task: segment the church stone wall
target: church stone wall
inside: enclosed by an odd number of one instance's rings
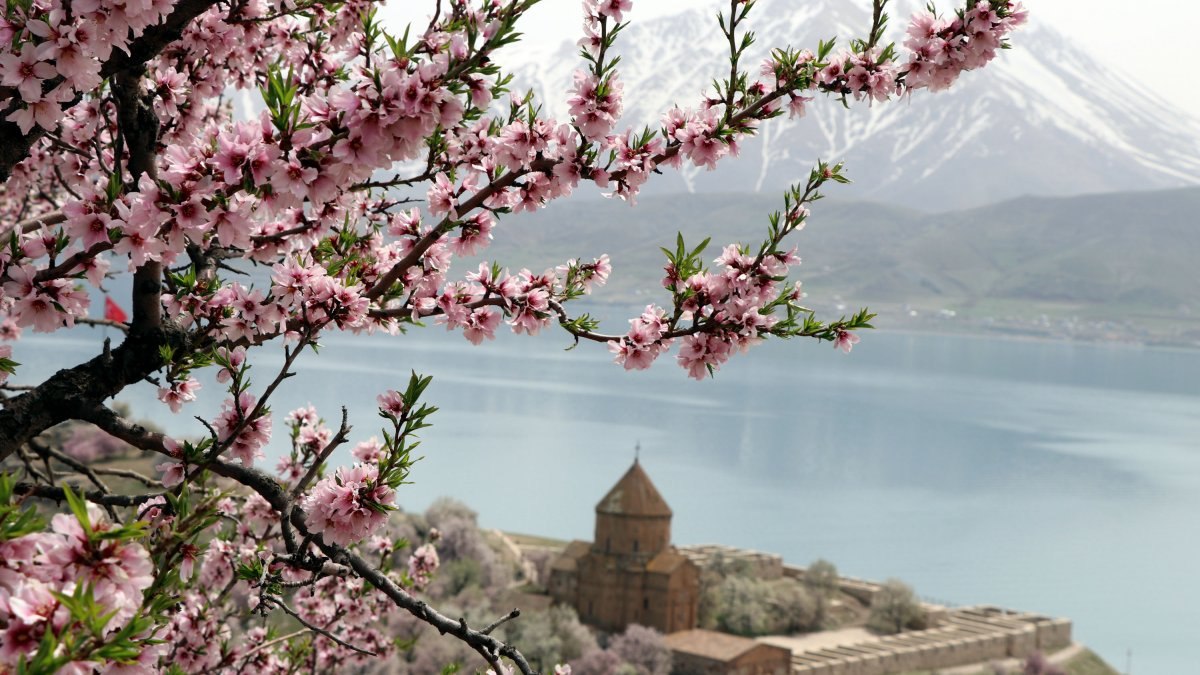
[[[618,555],[644,556],[647,560],[655,554],[668,548],[670,544],[670,517],[638,517],[640,516],[598,513],[596,518],[595,537],[592,550],[602,553]]]

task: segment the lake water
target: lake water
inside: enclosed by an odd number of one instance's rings
[[[771,343],[729,363],[714,380],[697,383],[665,359],[649,372],[625,373],[594,344],[564,353],[565,337],[555,333],[531,339],[505,335],[479,349],[437,328],[395,338],[330,339],[318,357],[308,354],[271,406],[279,413],[311,401],[330,421],[347,404],[358,440],[379,431],[373,396],[384,388],[401,388],[411,368],[434,377],[428,401],[441,407],[421,449],[425,455],[399,496],[405,508],[422,509],[438,495],[452,495],[477,509],[485,526],[565,538],[591,539],[594,505],[627,468],[639,442],[643,465],[673,508],[676,543],[721,543],[775,552],[800,565],[823,556],[851,576],[904,579],[929,599],[951,604],[990,603],[1074,619],[1076,636],[1123,670],[1129,649],[1137,675],[1199,673],[1195,651],[1200,639],[1200,352],[877,332],[868,334],[850,357],[817,343]],[[15,356],[32,376],[96,353],[95,335],[82,330],[69,337],[24,339]],[[190,415],[215,413],[220,397],[208,380],[203,401],[173,418],[143,384],[122,395],[174,433],[201,433]],[[260,379],[281,361],[267,357],[256,363]]]

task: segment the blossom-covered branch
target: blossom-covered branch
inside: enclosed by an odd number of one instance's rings
[[[812,337],[849,352],[873,317],[867,310],[826,322],[806,307],[794,273],[800,254],[787,238],[803,228],[828,182],[846,182],[840,163],[820,162],[768,220],[765,235],[723,245],[713,259],[704,241],[665,249],[664,297],[616,332],[570,309],[612,274],[610,257],[591,251],[538,273],[489,261],[462,275],[452,262],[484,252],[509,215],[535,210],[591,185],[631,204],[654,174],[687,164],[712,170],[773,117],[802,117],[818,97],[875,105],[942,88],[994,58],[1026,15],[1018,2],[975,0],[942,17],[931,9],[913,15],[901,46],[886,42],[884,1],[875,0],[865,39],[775,48],[752,70],[754,3],[732,0],[717,20],[729,49],[729,68],[694,106],[666,109],[656,127],[621,128],[624,99],[618,44],[633,13],[632,0],[585,0],[579,66],[567,96],[568,118],[555,120],[531,94],[517,95],[500,65],[534,0],[444,0],[426,25],[389,33],[368,0],[262,0],[102,3],[95,0],[21,0],[6,4],[0,25],[0,383],[15,395],[0,400],[0,477],[0,523],[0,622],[24,632],[0,637],[0,653],[42,668],[182,668],[199,672],[337,670],[394,653],[395,642],[377,617],[392,606],[465,643],[493,670],[533,670],[517,649],[489,635],[514,612],[478,629],[433,610],[420,597],[440,564],[433,536],[419,544],[388,533],[396,499],[412,470],[419,435],[437,409],[425,401],[430,378],[413,374],[406,386],[378,394],[382,430],[369,440],[354,439],[347,410],[334,430],[311,407],[290,412],[278,426],[271,399],[330,333],[400,333],[429,321],[480,344],[505,324],[522,335],[557,326],[576,341],[604,343],[624,369],[643,369],[668,352],[693,379],[708,378],[739,352],[769,338]],[[152,382],[166,411],[179,414],[201,397],[201,371],[213,372],[224,405],[186,438],[171,438],[130,423],[104,402],[137,382]],[[19,386],[21,332],[54,333],[80,324],[118,328],[124,339],[97,345],[97,357]],[[160,480],[101,468],[47,441],[58,424],[83,422],[145,453],[165,455]],[[123,310],[93,318],[90,291],[123,274],[133,279]],[[282,365],[272,377],[252,378],[251,352],[282,351]],[[258,467],[282,427],[290,446],[272,476]],[[49,531],[26,500],[67,501]],[[249,620],[273,611],[294,628],[285,639]],[[261,112],[235,118],[228,96],[260,96]],[[355,462],[338,465],[347,447]]]

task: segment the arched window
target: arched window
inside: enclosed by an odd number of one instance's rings
[[[611,538],[609,537],[610,538],[606,538],[605,547],[605,552],[607,553],[611,552]]]
[[[637,539],[634,539],[632,549],[635,553],[639,551],[639,543]]]

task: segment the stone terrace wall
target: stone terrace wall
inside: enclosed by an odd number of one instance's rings
[[[844,576],[839,576],[839,590],[844,593],[869,606],[876,593],[883,587],[880,583]],[[806,574],[806,568],[792,565],[782,565],[782,576],[802,581]]]
[[[1071,643],[1071,621],[1064,619],[1054,619],[987,606],[949,610],[939,625],[926,630],[912,631],[859,643],[792,654],[792,675],[885,675],[904,671],[941,669],[1012,657],[1023,658],[1038,650],[1053,650]]]
[[[882,583],[850,577],[839,576],[838,586],[841,592],[854,598],[866,606],[870,605],[875,596],[882,588]],[[944,621],[948,610],[945,606],[924,602],[921,603],[928,625],[935,626]],[[790,565],[782,565],[782,573],[784,577],[803,581],[806,574],[806,568]]]
[[[765,580],[777,579],[784,575],[785,568],[781,556],[747,549],[743,549],[722,545],[713,545],[696,545],[677,547],[678,552],[688,558],[702,570],[719,560],[725,563],[736,562],[745,564],[752,577]]]

